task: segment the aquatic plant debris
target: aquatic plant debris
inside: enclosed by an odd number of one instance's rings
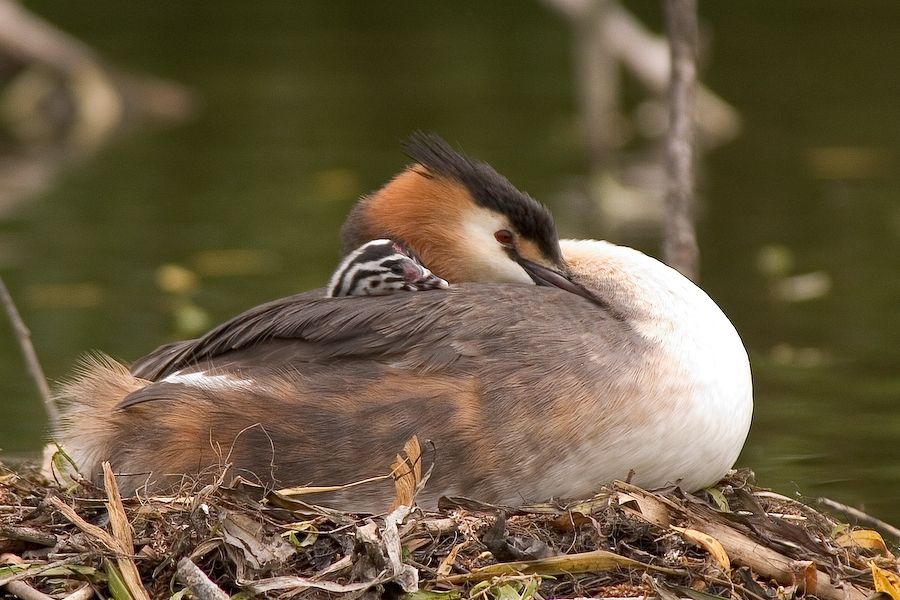
[[[104,491],[86,484],[65,490],[27,467],[14,471],[0,465],[0,586],[24,587],[56,597],[177,598],[401,598],[405,600],[452,600],[468,598],[491,600],[604,597],[709,600],[780,600],[813,595],[824,600],[864,600],[878,591],[898,599],[900,574],[894,543],[873,530],[852,527],[801,502],[755,486],[750,471],[735,471],[714,487],[715,492],[687,493],[676,487],[650,491],[619,481],[587,500],[516,507],[487,505],[470,499],[444,499],[437,511],[425,511],[402,504],[382,515],[354,515],[316,506],[238,479],[197,486],[173,497],[119,498],[110,470]],[[427,479],[416,466],[422,458],[417,444],[408,444],[397,492],[406,500]],[[495,553],[523,558],[500,560],[490,552],[488,542]]]

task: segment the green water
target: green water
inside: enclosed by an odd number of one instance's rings
[[[536,2],[236,2],[153,3],[39,0],[27,6],[90,44],[116,65],[180,81],[194,90],[202,103],[198,117],[184,126],[142,129],[122,137],[55,179],[52,188],[0,220],[0,272],[18,302],[49,378],[63,378],[80,354],[93,348],[130,361],[206,322],[211,325],[266,300],[322,285],[336,262],[339,226],[356,197],[382,185],[406,163],[397,142],[415,130],[435,131],[491,164],[558,213],[563,235],[603,235],[603,224],[575,223],[560,199],[587,171],[578,148],[569,33],[566,24]],[[704,217],[699,226],[703,286],[733,320],[751,352],[757,389],[754,426],[739,464],[755,469],[760,483],[787,494],[827,495],[900,523],[900,115],[900,5],[893,2],[702,2],[713,49],[703,74],[706,83],[741,112],[742,136],[706,156]],[[43,443],[44,413],[6,324],[0,326],[0,446],[7,455],[35,453]],[[811,274],[826,285],[825,294],[805,301],[785,301],[784,276]],[[661,27],[658,2],[626,2],[654,28]],[[184,292],[166,291],[157,280],[162,273],[190,273]],[[612,239],[657,254],[652,238],[621,235]],[[636,84],[627,82],[626,96],[636,96]]]

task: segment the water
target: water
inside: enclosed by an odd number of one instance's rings
[[[29,7],[84,40],[117,65],[177,80],[195,90],[203,105],[197,118],[184,126],[142,128],[115,141],[87,161],[67,169],[46,193],[6,215],[0,224],[0,269],[26,320],[45,370],[54,381],[67,375],[79,355],[93,348],[130,361],[167,341],[189,335],[263,301],[325,284],[337,260],[339,226],[356,197],[382,185],[407,162],[396,141],[419,129],[437,132],[485,160],[558,213],[563,235],[601,236],[602,223],[574,225],[561,198],[588,171],[579,154],[567,25],[537,3],[308,2],[73,3],[45,0],[30,2]],[[900,296],[900,117],[896,101],[900,91],[900,5],[888,2],[771,2],[702,5],[712,38],[711,60],[703,75],[708,85],[739,109],[744,123],[741,138],[706,155],[704,216],[699,228],[703,286],[733,320],[751,352],[756,388],[755,424],[739,464],[755,469],[760,483],[787,494],[826,495],[900,523],[900,315],[896,309]],[[43,443],[44,413],[6,324],[0,328],[0,443],[7,456],[35,453]],[[661,27],[657,2],[626,3],[652,26]],[[619,233],[612,239],[657,254],[654,239]]]

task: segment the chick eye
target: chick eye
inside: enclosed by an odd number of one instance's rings
[[[514,237],[513,233],[506,229],[502,229],[495,232],[494,236],[497,241],[502,245],[506,247],[512,247],[514,244]]]

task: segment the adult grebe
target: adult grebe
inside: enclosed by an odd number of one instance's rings
[[[413,249],[436,274],[452,282],[475,279],[557,284],[566,290],[510,284],[459,284],[439,293],[393,295],[369,298],[325,299],[320,289],[253,308],[196,340],[165,346],[128,369],[114,362],[94,362],[60,392],[66,406],[62,445],[91,479],[100,480],[100,461],[110,460],[126,493],[146,484],[153,490],[175,485],[183,478],[227,462],[235,474],[253,475],[269,485],[342,484],[388,472],[398,449],[414,434],[433,443],[436,467],[419,500],[431,507],[440,495],[464,495],[490,502],[513,504],[555,497],[582,497],[609,481],[633,473],[633,482],[650,487],[677,482],[691,490],[715,483],[734,464],[748,432],[753,407],[748,357],[731,323],[705,293],[674,270],[634,250],[596,241],[563,241],[561,254],[547,211],[484,164],[464,157],[435,137],[415,137],[408,149],[417,163],[355,208],[344,230],[345,243],[353,248],[361,238],[392,238]],[[394,494],[390,482],[352,488],[321,498],[320,502],[348,510],[385,510]]]

